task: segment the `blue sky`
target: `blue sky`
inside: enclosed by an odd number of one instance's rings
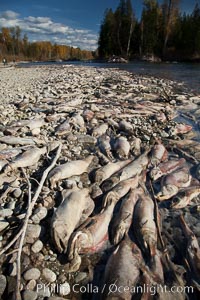
[[[0,27],[10,27],[18,25],[22,28],[23,33],[27,33],[29,40],[49,40],[56,43],[65,44],[84,49],[95,50],[97,46],[98,33],[105,9],[108,8],[116,8],[120,0],[36,0],[32,1],[26,0],[0,0]],[[181,0],[181,10],[189,13],[192,11],[196,2],[200,3],[200,0]],[[141,14],[143,0],[133,0],[132,3],[137,17],[139,18]]]

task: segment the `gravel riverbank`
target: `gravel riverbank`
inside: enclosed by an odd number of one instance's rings
[[[200,116],[200,96],[184,89],[181,83],[159,78],[137,75],[115,69],[108,69],[65,65],[22,68],[0,68],[0,256],[1,265],[0,276],[0,298],[11,299],[17,290],[21,290],[22,300],[47,299],[51,300],[66,299],[92,299],[93,295],[100,300],[100,293],[95,294],[94,288],[101,289],[104,284],[108,286],[117,280],[119,284],[141,286],[147,281],[150,286],[160,284],[164,286],[192,286],[193,292],[182,293],[180,299],[198,299],[200,263],[199,258],[185,250],[200,252],[189,247],[189,230],[186,226],[185,221],[200,242],[199,198],[200,190],[200,142],[199,138]],[[138,275],[134,282],[126,261],[136,254],[140,262],[130,261],[131,266],[137,269]],[[59,154],[51,172],[39,182],[57,154]],[[21,234],[16,242],[6,247],[16,235],[22,227]],[[142,205],[149,207],[145,202],[148,198],[151,204],[148,209],[141,210]],[[130,299],[133,294],[130,290],[122,299]],[[120,297],[119,291],[115,291],[112,296]],[[137,294],[132,299],[140,299],[143,295]],[[164,299],[161,294],[157,290],[157,298]],[[35,201],[32,209],[27,202]],[[117,261],[113,253],[115,249],[118,254]],[[30,182],[31,193],[27,190]],[[103,299],[107,299],[105,289]]]

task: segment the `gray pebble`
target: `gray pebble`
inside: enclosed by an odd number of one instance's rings
[[[7,221],[1,220],[0,223],[0,232],[4,230],[5,228],[9,226],[9,223]]]
[[[2,218],[7,217],[8,217],[12,215],[13,213],[12,209],[6,208],[2,209],[0,209],[0,217],[4,217]]]
[[[22,295],[22,299],[25,300],[36,300],[38,296],[37,293],[37,292],[30,290],[27,290],[23,291]]]
[[[34,223],[37,224],[43,219],[46,217],[47,213],[47,209],[44,207],[40,207],[35,210],[33,215],[32,218],[31,218]]]
[[[75,282],[78,283],[82,281],[86,278],[87,278],[87,273],[85,272],[79,272],[75,278]]]
[[[13,195],[15,198],[19,198],[21,196],[22,192],[23,191],[19,188],[17,188],[13,191]]]
[[[59,295],[61,296],[65,296],[69,294],[70,294],[70,286],[68,282],[66,282],[64,283],[59,285]]]
[[[42,249],[43,248],[43,244],[41,240],[37,240],[31,247],[32,252],[37,253],[39,253]]]
[[[25,272],[23,275],[23,276],[26,281],[34,279],[35,280],[39,279],[39,278],[41,274],[39,269],[35,268],[32,268],[26,271]]]
[[[45,280],[51,283],[55,281],[56,281],[57,276],[56,275],[53,271],[47,268],[44,268],[42,271],[42,275]]]
[[[28,224],[27,228],[26,237],[26,242],[29,243],[34,243],[35,240],[38,239],[41,233],[41,227],[40,225]]]
[[[6,288],[7,282],[6,277],[4,275],[0,275],[0,298],[4,292],[5,288]]]

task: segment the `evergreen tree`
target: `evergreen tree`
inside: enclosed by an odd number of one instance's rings
[[[191,17],[192,17],[192,32],[196,34],[194,36],[192,33],[194,40],[194,54],[198,56],[198,55],[200,52],[200,8],[198,4],[198,3],[196,4]]]
[[[154,54],[159,55],[160,55],[161,50],[162,36],[161,32],[162,32],[161,11],[159,6],[156,0],[145,0],[144,2],[144,6],[142,14],[141,25],[141,54],[154,55]]]
[[[165,57],[167,53],[167,48],[170,37],[172,35],[174,27],[176,23],[179,13],[179,6],[180,0],[164,0],[162,7],[163,11],[163,16],[164,32],[163,30],[164,35],[163,52],[163,57]]]
[[[116,43],[116,30],[115,25],[116,27],[114,15],[112,9],[108,9],[105,13],[104,19],[101,25],[99,39],[98,43],[99,47],[99,56],[102,57],[108,57],[112,54],[117,54]]]

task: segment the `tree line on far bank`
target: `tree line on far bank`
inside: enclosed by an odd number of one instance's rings
[[[64,45],[53,44],[48,41],[44,41],[30,42],[27,35],[25,33],[22,38],[20,26],[15,27],[11,28],[2,27],[0,31],[0,59],[6,58],[9,61],[15,61],[30,60],[34,61],[69,60],[88,60],[93,58],[93,55],[91,51],[83,50],[76,48]]]
[[[200,6],[196,4],[191,14],[183,13],[180,12],[180,0],[165,0],[160,4],[155,0],[144,0],[142,13],[140,21],[137,20],[130,0],[120,0],[117,10],[107,9],[101,25],[98,44],[99,44],[98,51],[99,57],[104,58],[108,58],[114,55],[130,59],[134,58],[158,60],[200,60]]]

